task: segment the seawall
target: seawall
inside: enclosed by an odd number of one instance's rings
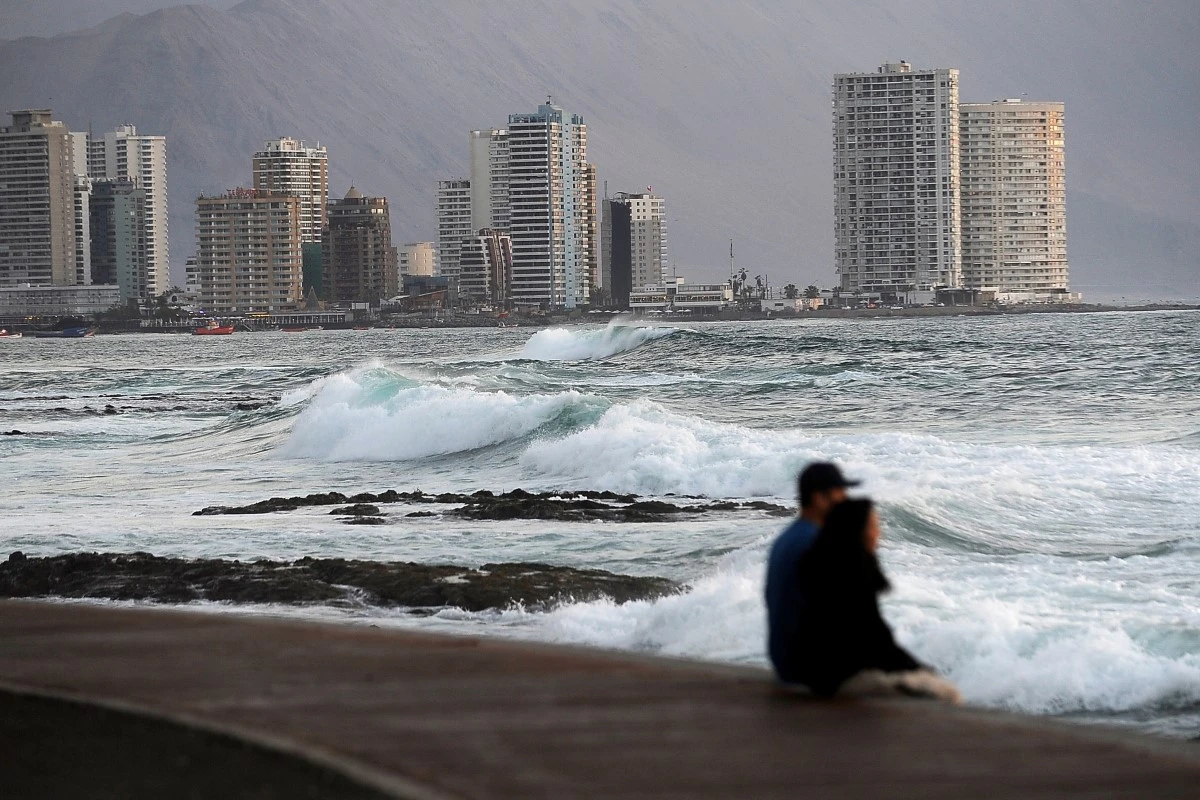
[[[1195,797],[1200,781],[1200,744],[1166,741],[917,701],[816,700],[778,689],[762,670],[515,642],[188,611],[4,600],[0,604],[0,713],[7,712],[1,794],[21,798],[84,796],[514,798],[892,797],[951,798]],[[99,741],[130,743],[93,767]],[[128,781],[130,770],[146,769],[146,781]]]

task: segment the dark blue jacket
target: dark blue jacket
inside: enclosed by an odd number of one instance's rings
[[[777,674],[781,680],[792,682],[798,679],[794,644],[800,632],[803,609],[803,595],[798,578],[800,562],[815,540],[818,533],[817,525],[799,517],[779,536],[772,547],[768,562],[765,594],[768,614],[768,653]]]

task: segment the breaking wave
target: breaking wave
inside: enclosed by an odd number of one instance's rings
[[[630,325],[615,321],[602,330],[582,330],[562,328],[550,328],[536,332],[526,343],[521,352],[521,358],[543,361],[581,361],[603,359],[633,350],[649,342],[667,337],[678,332],[677,328]]]
[[[376,365],[329,377],[284,398],[284,404],[308,403],[293,424],[290,436],[278,451],[283,457],[338,461],[401,461],[475,450],[524,437],[562,417],[588,422],[607,405],[602,399],[575,391],[517,396],[502,392],[487,392],[418,384],[382,366]]]

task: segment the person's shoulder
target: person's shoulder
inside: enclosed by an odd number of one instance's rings
[[[803,546],[809,543],[816,536],[817,528],[811,521],[798,517],[791,522],[781,533],[777,538],[772,548],[774,552],[780,552],[786,549],[791,549],[798,545]]]

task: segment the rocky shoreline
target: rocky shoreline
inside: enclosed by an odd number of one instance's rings
[[[366,492],[353,495],[331,492],[289,497],[276,497],[243,506],[211,506],[194,512],[193,516],[244,515],[286,512],[308,507],[343,506],[329,511],[330,515],[345,517],[348,524],[384,524],[386,515],[378,505],[397,504],[434,504],[454,507],[434,512],[425,510],[406,513],[405,518],[433,517],[440,516],[476,520],[506,520],[521,519],[566,521],[659,522],[717,512],[764,512],[773,516],[789,516],[795,512],[785,506],[759,501],[710,501],[701,497],[680,498],[684,503],[642,499],[632,494],[620,494],[607,491],[573,491],[532,493],[519,489],[499,494],[484,490],[468,494],[458,493],[429,494],[421,491],[403,492],[388,490],[377,494]]]
[[[251,562],[217,559],[185,559],[161,557],[146,553],[75,553],[41,558],[29,557],[18,551],[0,564],[0,598],[44,598],[129,600],[173,604],[201,601],[303,605],[369,606],[402,609],[425,614],[448,607],[474,612],[519,606],[532,610],[547,610],[562,602],[608,598],[617,603],[658,598],[680,591],[681,586],[665,578],[622,575],[601,570],[579,569],[536,563],[489,563],[478,568],[398,562],[303,558],[292,562],[262,560]]]

